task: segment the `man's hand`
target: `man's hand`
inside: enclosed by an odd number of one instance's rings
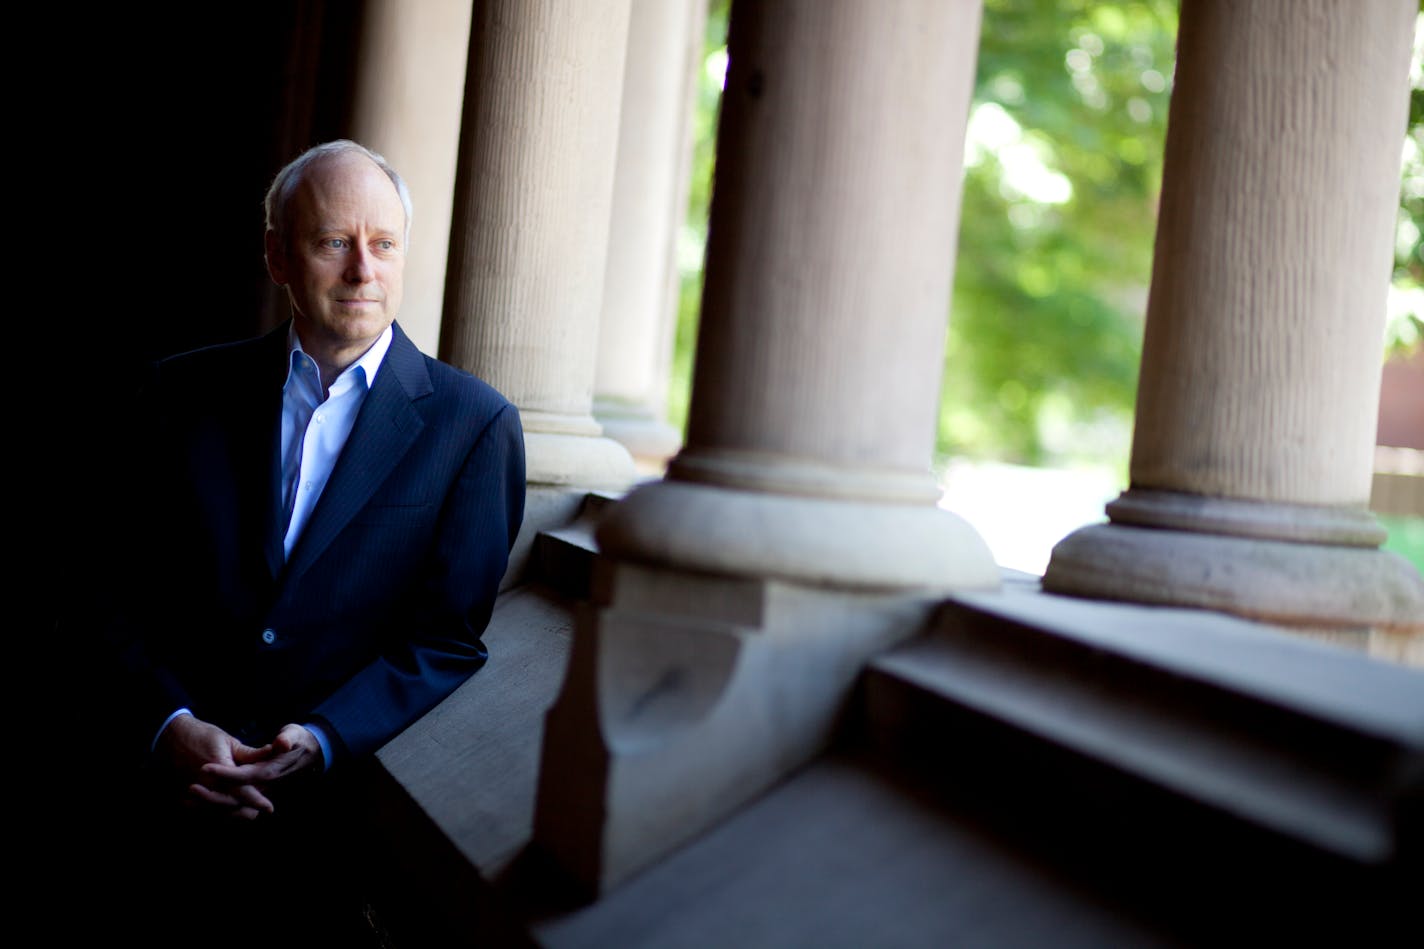
[[[232,768],[246,762],[261,761],[271,753],[272,745],[259,748],[248,746],[218,727],[187,713],[170,721],[159,738],[156,751],[176,777],[185,785],[185,802],[237,818],[251,820],[273,811],[273,805],[256,784],[226,782],[206,769],[214,766]]]
[[[320,768],[324,762],[319,742],[309,729],[299,724],[286,724],[279,732],[272,742],[260,749],[249,749],[242,753],[235,753],[231,762],[212,761],[201,766],[201,771],[205,777],[216,780],[229,787],[263,789],[313,767]]]

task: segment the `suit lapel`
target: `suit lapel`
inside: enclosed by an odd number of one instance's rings
[[[398,465],[425,425],[413,402],[433,391],[422,355],[396,325],[390,347],[358,414],[354,426],[288,563],[286,581],[294,581],[314,563]]]

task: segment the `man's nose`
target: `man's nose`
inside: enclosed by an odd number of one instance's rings
[[[354,247],[347,262],[347,266],[344,276],[348,283],[361,284],[370,281],[374,275],[371,255],[368,248],[359,245]]]

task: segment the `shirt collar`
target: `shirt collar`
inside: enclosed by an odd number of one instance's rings
[[[332,388],[344,387],[346,381],[357,367],[361,367],[368,390],[373,384],[376,374],[382,365],[393,338],[393,325],[388,325],[367,351],[343,371],[332,384]],[[288,358],[288,370],[287,384],[291,381],[292,373],[297,363],[296,354],[300,353],[304,358],[311,359],[310,355],[305,353],[292,321],[288,326],[287,340]],[[314,369],[316,362],[312,360]]]

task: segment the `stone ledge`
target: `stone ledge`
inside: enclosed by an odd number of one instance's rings
[[[429,818],[485,879],[493,879],[507,867],[531,836],[544,718],[562,682],[572,637],[572,603],[546,588],[525,586],[501,596],[484,638],[491,656],[485,667],[431,712],[385,746],[376,757],[387,775],[420,812]]]
[[[521,588],[502,599],[490,628],[491,666],[379,754],[401,810],[383,815],[382,830],[416,899],[415,925],[435,926],[432,945],[698,946],[1027,944],[1133,945],[1299,935],[1388,936],[1412,905],[1420,858],[1424,676],[1228,617],[1197,611],[1094,603],[1034,593],[1020,581],[999,594],[961,595],[944,604],[928,634],[872,659],[834,748],[596,902],[579,903],[530,843],[544,715],[561,683],[575,606],[547,588]]]
[[[544,584],[572,600],[586,599],[590,594],[594,563],[599,553],[593,534],[606,512],[618,499],[616,495],[600,492],[589,492],[584,495],[575,515],[566,523],[541,530],[534,541],[528,576],[531,581]]]
[[[1121,910],[1066,878],[1045,874],[1037,863],[972,820],[965,820],[876,761],[855,753],[830,752],[704,835],[593,904],[532,920],[530,934],[538,945],[568,949],[579,947],[726,947],[779,949],[788,946],[845,947],[930,947],[963,945],[1146,946],[1169,944],[1148,925],[1128,919]]]
[[[1362,865],[1393,866],[1420,860],[1420,807],[1424,794],[1424,675],[1233,618],[1205,612],[1086,602],[1051,596],[961,595],[944,605],[931,633],[872,660],[868,681],[872,723],[894,730],[895,692],[909,689],[1195,803]]]

